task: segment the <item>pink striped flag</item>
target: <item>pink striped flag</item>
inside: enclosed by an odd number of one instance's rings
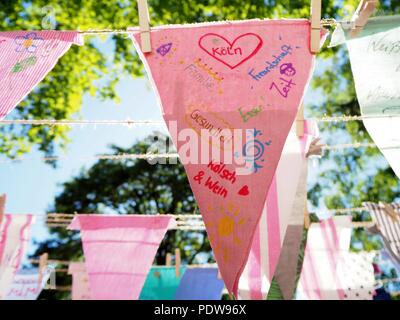
[[[134,300],[138,299],[148,273],[150,269],[160,243],[168,229],[175,226],[175,219],[171,216],[163,215],[147,216],[137,215],[115,216],[93,215],[78,215],[72,222],[69,228],[75,230],[80,230],[85,258],[85,264],[89,279],[91,299],[96,300]]]
[[[303,265],[297,290],[297,298],[300,300],[344,300],[346,295],[346,286],[341,273],[343,262],[349,251],[352,229],[350,216],[337,216],[311,225],[308,234]]]
[[[305,155],[313,138],[318,137],[318,129],[315,122],[308,120],[305,124],[305,135],[301,138],[297,137],[295,125],[293,126],[284,146],[282,154],[273,181],[272,185],[269,190],[267,198],[259,224],[255,232],[249,258],[240,280],[239,285],[239,293],[241,299],[250,300],[259,300],[266,299],[270,286],[278,261],[291,214],[300,215],[303,220],[304,211],[298,210],[294,211],[293,205],[295,200],[296,194],[303,168],[307,161]],[[306,194],[303,194],[303,204],[306,200]],[[301,182],[306,185],[306,181]]]
[[[91,298],[90,294],[89,279],[86,270],[84,262],[78,262],[74,263],[70,263],[68,271],[68,274],[72,275],[72,300],[90,300]]]
[[[0,32],[0,120],[13,110],[54,67],[59,59],[68,51],[72,44],[83,45],[83,36],[75,32],[53,31],[13,31],[11,32]]]
[[[9,290],[9,289],[13,282],[15,275],[19,268],[27,248],[30,236],[30,228],[33,221],[33,215],[14,215],[6,214],[3,219],[2,223],[0,225],[0,299],[4,299]]]
[[[158,27],[151,30],[153,49],[151,53],[143,53],[140,49],[140,31],[132,31],[133,41],[145,65],[160,99],[163,115],[178,153],[184,166],[193,192],[204,220],[210,242],[222,277],[229,292],[237,296],[239,280],[248,259],[253,235],[261,217],[268,190],[273,183],[273,178],[285,142],[308,84],[313,69],[314,57],[310,51],[310,23],[306,20],[255,20]]]

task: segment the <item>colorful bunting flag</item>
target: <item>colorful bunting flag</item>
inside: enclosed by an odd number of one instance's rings
[[[218,269],[214,268],[189,268],[185,273],[177,290],[175,298],[177,300],[221,300],[222,292],[224,288],[224,284],[222,280],[218,278]]]
[[[176,271],[176,267],[162,266],[155,266],[151,268],[151,269],[147,277],[140,295],[140,300],[174,300],[176,291],[181,281],[182,277],[186,271],[186,267],[180,267],[180,273],[177,277]]]
[[[192,189],[206,225],[208,235],[221,273],[229,292],[237,294],[239,279],[247,261],[254,232],[260,219],[271,183],[286,139],[306,90],[313,66],[314,58],[309,49],[310,23],[306,20],[255,20],[249,21],[227,22],[152,28],[151,35],[154,51],[144,55],[140,50],[140,32],[132,31],[134,43],[145,65],[159,97],[166,123],[184,166]]]
[[[377,231],[381,236],[388,251],[392,256],[392,258],[400,264],[400,204],[392,203],[391,205],[396,215],[392,217],[386,212],[384,208],[377,204],[369,202],[365,202],[364,205],[369,211],[372,217],[376,224]]]
[[[347,46],[349,51],[352,71],[354,78],[358,101],[361,108],[361,115],[369,117],[363,120],[366,129],[389,163],[396,175],[400,178],[400,61],[400,16],[389,16],[370,19],[358,38],[347,39]]]
[[[171,216],[163,215],[147,216],[135,215],[115,216],[93,215],[78,215],[72,222],[69,228],[75,230],[80,230],[85,258],[85,264],[89,279],[89,284],[92,300],[134,300],[138,298],[159,246],[168,229],[176,226],[175,219]]]
[[[5,298],[14,279],[16,273],[21,265],[22,260],[26,252],[30,236],[30,228],[33,222],[33,215],[15,215],[5,214],[0,225],[0,300]]]
[[[37,84],[42,81],[47,74],[52,70],[60,58],[68,51],[72,44],[83,45],[83,37],[78,32],[50,31],[14,31],[10,32],[0,32],[0,120],[2,119],[23,100],[26,95],[30,93]]]
[[[345,291],[347,287],[340,271],[340,264],[343,263],[344,257],[349,251],[352,229],[350,216],[337,216],[311,225],[308,232],[303,265],[297,290],[297,299],[302,300],[341,300],[345,299]]]
[[[14,280],[7,293],[5,300],[37,300],[42,290],[49,279],[51,274],[50,270],[45,270],[41,278],[38,269],[34,269],[32,270],[21,270],[15,275]]]

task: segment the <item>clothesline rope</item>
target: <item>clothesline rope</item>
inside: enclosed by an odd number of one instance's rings
[[[144,125],[165,125],[165,122],[161,120],[133,120],[129,119],[121,120],[74,120],[76,119],[68,120],[42,119],[20,119],[6,120],[2,119],[4,120],[0,120],[0,125],[39,125],[54,126],[97,125],[123,125],[127,126]],[[327,116],[325,115],[320,118],[308,118],[309,120],[313,120],[317,122],[338,122],[361,121],[369,119],[394,118],[399,118],[400,115],[377,115],[371,116],[351,115],[331,116]]]
[[[60,156],[44,157],[35,159],[23,158],[23,157],[11,159],[4,159],[0,160],[0,163],[11,163],[30,160],[29,161],[37,160],[45,162],[51,162],[64,159],[73,159],[88,160],[92,159],[103,160],[112,160],[116,161],[121,160],[134,160],[138,159],[145,160],[151,160],[165,158],[179,158],[179,155],[176,153],[164,153],[156,154],[152,153],[142,154],[124,154],[108,155],[92,155],[76,157],[64,156]],[[337,151],[347,149],[370,148],[376,148],[377,146],[373,143],[366,143],[356,142],[354,143],[341,144],[333,145],[323,145],[321,150],[332,151]],[[381,147],[381,149],[399,149],[400,145],[392,146]]]

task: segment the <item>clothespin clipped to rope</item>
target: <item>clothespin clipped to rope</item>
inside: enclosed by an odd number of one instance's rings
[[[45,253],[41,255],[39,259],[39,278],[38,285],[41,286],[42,284],[43,277],[47,267],[48,261],[48,253]]]
[[[171,266],[172,262],[172,257],[171,253],[167,253],[166,258],[166,266]]]
[[[318,143],[320,140],[320,138],[317,138],[312,141],[306,154],[306,156],[307,158],[313,155],[316,156],[322,156],[323,151],[323,147],[327,146],[323,144],[318,144]]]
[[[175,263],[176,273],[176,277],[179,278],[180,276],[181,259],[181,253],[179,248],[175,249]]]
[[[296,119],[296,133],[299,138],[303,137],[304,135],[304,120],[305,122],[304,115],[304,104],[302,103],[299,108]]]
[[[137,0],[138,2],[139,25],[141,41],[141,48],[143,53],[147,53],[152,51],[151,45],[150,22],[148,6],[147,0]]]
[[[322,5],[321,0],[311,0],[311,28],[310,47],[310,51],[313,53],[318,53],[320,50],[321,38],[321,19]]]
[[[305,202],[304,213],[304,227],[305,229],[309,229],[309,228],[311,224],[310,213],[309,214],[307,203],[307,198]]]
[[[391,217],[394,221],[395,222],[399,221],[399,214],[396,213],[396,212],[391,205],[383,202],[378,203],[384,208],[384,212]]]
[[[351,31],[350,32],[350,37],[354,37],[358,35],[363,29],[367,22],[370,16],[372,15],[379,3],[379,0],[361,0],[352,18],[352,21],[354,24]]]
[[[5,211],[6,195],[7,194],[4,194],[0,196],[0,227],[2,222],[2,221],[4,217]]]

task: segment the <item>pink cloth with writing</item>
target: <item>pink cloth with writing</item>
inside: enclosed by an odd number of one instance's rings
[[[0,300],[5,299],[10,287],[19,268],[26,252],[30,236],[30,228],[33,221],[33,215],[17,215],[5,214],[0,225]]]
[[[293,206],[300,177],[304,163],[306,160],[306,153],[312,140],[318,136],[318,129],[315,121],[307,120],[304,127],[304,133],[303,137],[299,138],[296,132],[296,125],[294,125],[288,137],[284,146],[281,158],[278,165],[272,185],[269,190],[267,198],[259,224],[255,232],[249,257],[239,283],[239,294],[241,299],[250,300],[266,300],[271,282],[277,265],[289,220],[292,214],[300,214],[303,218],[304,212],[293,213]]]
[[[72,44],[83,45],[83,36],[75,32],[53,31],[13,31],[11,32],[0,32],[0,119],[2,119],[23,100],[26,95],[30,93],[37,84],[42,81],[47,74],[53,69],[59,58],[68,51]]]
[[[72,222],[69,229],[80,230],[85,258],[85,264],[89,279],[91,299],[96,300],[134,300],[138,298],[159,246],[167,230],[175,225],[175,219],[171,216],[162,216],[158,215],[152,216],[131,215],[119,216],[89,215],[78,215]]]
[[[69,264],[68,274],[72,275],[72,292],[71,296],[72,300],[90,300],[91,298],[90,294],[89,279],[86,270],[84,262],[77,262]]]
[[[254,232],[262,213],[267,194],[287,136],[302,100],[310,77],[314,59],[309,49],[310,25],[307,20],[252,20],[244,21],[158,27],[151,30],[152,52],[143,54],[140,49],[140,33],[132,29],[132,38],[158,93],[164,117],[179,154],[206,225],[208,235],[221,273],[229,292],[237,294],[238,281],[247,260]],[[211,142],[207,134],[214,138]],[[223,153],[223,157],[216,157]]]

